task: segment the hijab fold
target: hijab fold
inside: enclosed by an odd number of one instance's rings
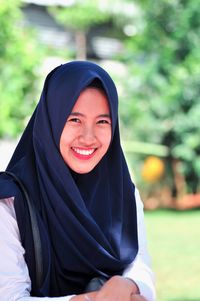
[[[118,119],[118,98],[115,86],[109,74],[95,63],[84,61],[76,61],[61,65],[52,71],[46,78],[40,100],[30,120],[7,168],[18,176],[25,185],[37,211],[37,215],[42,241],[44,268],[43,283],[40,288],[36,287],[35,279],[34,258],[32,254],[33,243],[28,213],[25,203],[17,188],[5,176],[0,178],[0,185],[5,188],[0,190],[0,198],[4,197],[15,196],[14,204],[23,247],[26,251],[25,256],[32,282],[32,296],[62,296],[82,292],[91,278],[101,276],[107,278],[117,274],[122,274],[124,269],[135,259],[138,249],[136,207],[134,194],[135,188],[131,180],[120,143]],[[104,89],[109,103],[112,121],[112,141],[108,151],[94,169],[86,174],[78,174],[70,170],[66,165],[59,151],[59,143],[61,134],[66,121],[81,91],[91,84],[94,80],[98,80]]]

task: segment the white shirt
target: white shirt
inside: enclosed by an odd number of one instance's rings
[[[69,301],[73,296],[57,297],[30,297],[31,285],[31,281],[29,275],[28,268],[24,258],[25,249],[22,246],[14,208],[14,199],[12,196],[11,198],[0,200],[0,300],[3,301],[51,301]],[[141,294],[149,301],[155,301],[155,297],[154,276],[151,270],[150,263],[150,259],[148,254],[146,238],[146,234],[144,222],[143,205],[139,195],[138,190],[136,190],[136,196],[137,218],[138,228],[139,250],[137,255],[133,262],[127,267],[123,274],[124,277],[131,278],[138,286]]]

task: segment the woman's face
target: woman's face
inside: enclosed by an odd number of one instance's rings
[[[90,172],[100,161],[107,151],[111,141],[111,119],[109,107],[106,95],[102,91],[95,88],[89,87],[82,92],[78,98],[67,120],[61,135],[60,142],[60,151],[63,158],[67,165],[74,171],[81,174]]]

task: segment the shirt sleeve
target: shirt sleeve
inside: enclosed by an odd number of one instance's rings
[[[17,223],[16,218],[14,207],[14,198],[11,198],[0,200],[0,266],[0,300],[13,301],[45,301],[49,300],[58,301],[69,301],[73,296],[59,297],[54,298],[46,297],[41,298],[39,297],[30,297],[31,281],[29,275],[27,266],[25,261],[24,256],[25,251],[21,244],[19,231]]]
[[[153,273],[151,269],[151,260],[148,252],[146,235],[146,231],[144,219],[143,204],[140,197],[138,190],[136,188],[135,196],[136,200],[137,216],[138,238],[139,249],[136,257],[132,263],[124,270],[123,276],[132,279],[137,285],[140,291],[140,294],[144,296],[148,301],[156,301],[155,284],[155,278]]]

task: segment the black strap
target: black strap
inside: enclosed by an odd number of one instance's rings
[[[39,229],[34,204],[32,203],[30,198],[24,185],[20,179],[13,173],[8,171],[3,171],[5,172],[0,172],[0,174],[5,174],[11,176],[12,178],[18,186],[23,194],[25,198],[27,203],[30,216],[30,219],[33,237],[34,246],[34,250],[36,266],[36,285],[39,290],[40,287],[42,282],[43,270],[42,251],[41,241]]]

